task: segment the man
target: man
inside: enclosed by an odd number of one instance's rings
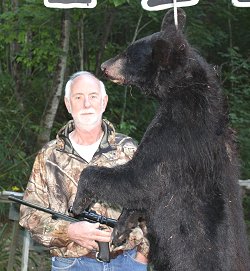
[[[132,139],[121,134],[116,133],[112,124],[106,120],[102,119],[102,115],[108,103],[108,98],[103,83],[89,72],[81,71],[72,75],[65,88],[65,104],[73,119],[66,124],[59,132],[56,139],[46,144],[38,154],[35,160],[32,172],[23,199],[46,207],[65,214],[73,203],[76,193],[79,176],[83,169],[90,165],[97,165],[110,167],[124,163],[131,159],[136,149],[136,145]],[[148,243],[141,228],[137,227],[131,233],[129,239],[125,244],[117,248],[111,247],[111,263],[98,262],[95,257],[98,246],[97,242],[111,242],[111,229],[99,230],[100,224],[83,221],[72,223],[61,220],[54,220],[49,214],[21,205],[20,225],[28,229],[33,239],[49,248],[52,256],[52,271],[61,270],[76,271],[80,270],[93,271],[105,270],[122,271],[139,270],[143,271],[147,270],[147,263]],[[116,219],[120,216],[120,209],[116,206],[110,206],[105,202],[94,202],[91,209],[104,216]]]

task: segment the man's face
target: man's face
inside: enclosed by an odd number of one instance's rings
[[[70,99],[65,98],[65,103],[68,110],[74,119],[75,125],[81,127],[85,129],[90,129],[94,128],[101,123],[102,115],[106,108],[108,98],[107,96],[103,97],[102,96],[100,88],[100,84],[98,80],[93,77],[89,75],[81,75],[74,79],[71,85]]]

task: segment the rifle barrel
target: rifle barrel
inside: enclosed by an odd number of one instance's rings
[[[72,222],[76,222],[79,221],[78,219],[74,218],[62,213],[54,211],[38,205],[25,201],[22,200],[16,197],[10,195],[8,198],[8,199],[16,202],[23,205],[39,210],[50,214],[56,218],[57,218],[68,221]]]

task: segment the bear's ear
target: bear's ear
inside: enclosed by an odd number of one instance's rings
[[[174,9],[170,9],[165,15],[162,22],[161,29],[162,32],[168,31],[169,28],[171,28],[175,27],[174,14]],[[184,29],[186,21],[186,15],[183,9],[179,8],[177,9],[178,19],[178,29],[182,31]]]
[[[177,66],[181,63],[183,59],[186,59],[185,55],[187,54],[187,49],[188,47],[185,41],[180,37],[180,38],[176,37],[175,39],[170,41],[166,40],[162,37],[155,41],[155,42],[152,49],[152,59],[153,63],[157,65],[157,66],[173,68]]]
[[[166,41],[163,39],[158,39],[155,43],[153,47],[152,54],[152,58],[154,63],[158,66],[165,66],[169,63],[169,59],[171,51],[170,44]]]

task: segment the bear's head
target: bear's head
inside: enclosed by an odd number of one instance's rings
[[[138,87],[146,94],[152,95],[160,99],[164,99],[172,85],[180,80],[184,76],[188,77],[190,73],[184,74],[186,73],[185,68],[187,61],[187,57],[189,46],[183,33],[183,29],[185,25],[186,15],[182,9],[178,9],[178,27],[175,26],[174,14],[174,10],[170,9],[166,14],[162,22],[161,28],[160,32],[155,33],[151,35],[138,40],[130,45],[125,51],[113,58],[104,62],[101,66],[101,68],[107,78],[118,84],[129,85],[134,85]]]

